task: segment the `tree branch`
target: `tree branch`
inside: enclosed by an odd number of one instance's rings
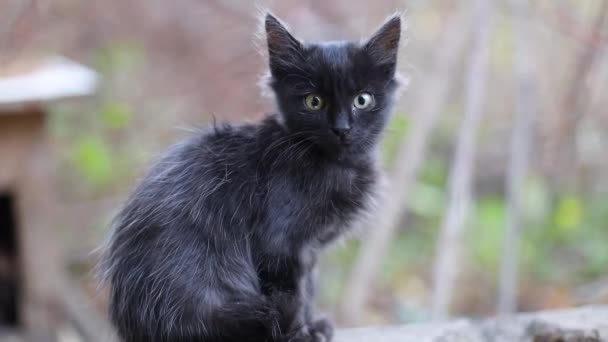
[[[444,217],[437,246],[437,257],[434,269],[434,278],[432,308],[432,316],[434,320],[443,320],[448,317],[458,270],[460,268],[459,259],[462,235],[472,199],[472,189],[473,167],[475,159],[475,142],[483,112],[483,100],[486,85],[488,57],[488,42],[490,27],[490,5],[489,0],[476,0],[475,4],[476,8],[474,21],[477,25],[466,87],[467,91],[464,118],[460,130],[453,165],[449,179],[449,194],[447,211]]]
[[[529,2],[525,0],[511,0],[512,16],[515,44],[515,62],[514,69],[517,85],[517,94],[515,114],[511,137],[511,146],[509,166],[506,185],[507,189],[508,212],[500,273],[498,303],[498,312],[502,314],[510,314],[516,311],[517,300],[518,267],[521,224],[521,206],[522,188],[528,168],[528,158],[530,149],[533,123],[536,111],[536,94],[537,88],[533,72],[534,68],[531,53],[529,17],[530,13]]]

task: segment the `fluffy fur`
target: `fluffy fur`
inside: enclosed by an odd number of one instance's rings
[[[333,329],[328,321],[313,317],[314,272],[318,251],[348,230],[352,223],[369,206],[378,178],[376,164],[377,144],[388,119],[397,85],[395,74],[398,46],[401,30],[399,16],[392,17],[367,42],[333,42],[318,44],[305,44],[293,37],[275,17],[267,15],[265,21],[271,77],[270,81],[277,103],[277,113],[253,124],[216,126],[211,131],[199,133],[172,148],[149,172],[138,185],[116,218],[102,264],[110,295],[110,316],[124,341],[177,341],[234,342],[330,341]],[[373,95],[374,106],[364,110],[356,109],[352,102],[362,91]],[[324,107],[314,112],[305,106],[305,98],[316,93],[324,99]]]

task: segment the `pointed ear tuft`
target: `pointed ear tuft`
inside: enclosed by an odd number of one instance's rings
[[[365,44],[364,48],[379,64],[391,64],[396,65],[398,51],[399,49],[399,43],[401,35],[401,15],[393,15],[387,19],[387,20]]]
[[[292,36],[284,25],[275,17],[268,12],[265,17],[265,27],[268,49],[270,58],[271,58],[288,54],[301,47],[301,43],[296,38]]]

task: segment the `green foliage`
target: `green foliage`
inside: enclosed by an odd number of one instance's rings
[[[506,215],[504,199],[499,197],[484,197],[478,201],[477,205],[472,218],[473,222],[472,227],[469,231],[467,242],[472,254],[477,262],[488,271],[495,271],[498,267],[502,249],[502,244],[504,233],[504,228],[506,221]]]
[[[448,173],[448,168],[445,161],[441,159],[437,158],[433,158],[428,160],[425,164],[420,176],[421,181],[426,183],[441,188],[443,192],[447,185]]]
[[[127,133],[131,126],[135,116],[128,101],[124,99],[122,86],[126,85],[123,79],[131,77],[135,68],[143,62],[143,50],[136,45],[126,42],[112,42],[97,50],[95,54],[95,67],[104,77],[97,95],[93,100],[95,104],[92,111],[83,110],[77,106],[57,106],[51,118],[51,125],[54,135],[63,139],[62,143],[70,147],[64,161],[66,169],[75,170],[76,174],[70,176],[80,176],[70,182],[79,183],[90,192],[96,193],[111,192],[112,188],[121,183],[134,169],[133,155],[134,151],[129,145]]]
[[[608,194],[602,194],[591,196],[586,200],[581,203],[583,210],[582,221],[578,229],[572,232],[570,240],[572,245],[580,254],[583,260],[582,266],[579,271],[578,277],[583,278],[592,278],[605,275],[606,269],[606,265],[608,265],[608,248],[605,247],[608,240],[608,229],[607,225],[608,219]]]
[[[505,69],[511,68],[513,60],[514,41],[514,37],[512,29],[511,18],[507,16],[496,16],[494,28],[492,32],[492,36],[490,40],[490,60],[493,65],[504,70]]]
[[[447,180],[447,169],[443,160],[436,158],[426,160],[426,162],[419,176],[419,180],[414,187],[411,196],[409,196],[408,207],[411,212],[421,217],[438,219],[441,216],[445,208],[445,204],[446,196],[445,192]]]
[[[129,124],[133,115],[129,109],[126,104],[122,103],[112,102],[108,102],[101,106],[100,110],[100,114],[103,122],[106,127],[114,129],[119,129],[128,127]]]
[[[144,58],[144,54],[142,49],[132,42],[114,42],[104,47],[99,49],[96,55],[96,63],[95,63],[97,70],[105,74],[109,74],[128,71],[134,69],[137,65],[141,65]]]
[[[552,207],[550,194],[546,184],[536,177],[530,177],[525,180],[522,190],[521,207],[524,221],[528,222],[533,225],[542,224],[547,217],[551,215]]]
[[[359,251],[360,243],[358,240],[350,240],[342,246],[333,249],[322,259],[321,270],[323,277],[322,281],[323,287],[319,297],[319,303],[323,303],[329,305],[335,304],[340,298],[345,285],[346,280],[349,275],[349,271]]]
[[[389,285],[398,277],[413,272],[418,267],[428,267],[428,262],[432,259],[435,254],[435,243],[438,231],[437,220],[424,220],[414,221],[406,228],[398,232],[398,236],[392,241],[382,267],[382,283]],[[435,224],[426,225],[426,222],[431,222]]]
[[[608,233],[590,232],[591,234],[580,243],[584,243],[584,247],[580,250],[585,261],[583,267],[581,268],[579,277],[593,279],[601,276],[605,276],[608,263],[608,249],[606,246],[608,239]]]
[[[605,273],[608,262],[608,250],[605,246],[608,239],[608,230],[605,225],[608,220],[608,198],[604,196],[593,196],[585,198],[579,195],[569,194],[558,195],[543,220],[537,220],[536,224],[527,224],[524,228],[524,239],[522,243],[522,256],[528,273],[546,281],[567,281],[572,282],[590,280]],[[566,266],[564,262],[572,264]]]
[[[558,238],[565,238],[573,231],[579,228],[582,222],[584,213],[583,203],[581,199],[575,196],[567,195],[561,198],[557,204],[553,218],[555,229]]]
[[[410,210],[417,215],[424,217],[440,217],[444,210],[445,204],[445,195],[442,188],[434,184],[424,182],[420,182],[415,185],[408,204]]]
[[[75,144],[75,147],[72,153],[73,157],[73,161],[75,165],[85,178],[96,185],[105,185],[112,179],[112,158],[108,146],[100,138],[91,136],[85,136]]]
[[[394,116],[389,125],[386,136],[383,142],[383,159],[386,165],[390,167],[394,164],[394,160],[398,152],[400,144],[407,134],[409,129],[410,122],[409,117],[401,113],[394,114]]]

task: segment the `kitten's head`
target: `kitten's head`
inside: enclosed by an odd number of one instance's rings
[[[273,91],[284,122],[290,133],[308,139],[325,150],[340,155],[347,153],[364,153],[374,146],[388,119],[397,87],[396,69],[397,57],[401,32],[401,16],[393,16],[370,38],[363,42],[342,42],[304,43],[292,36],[281,22],[268,13],[265,18],[265,28],[269,55],[270,85]]]

